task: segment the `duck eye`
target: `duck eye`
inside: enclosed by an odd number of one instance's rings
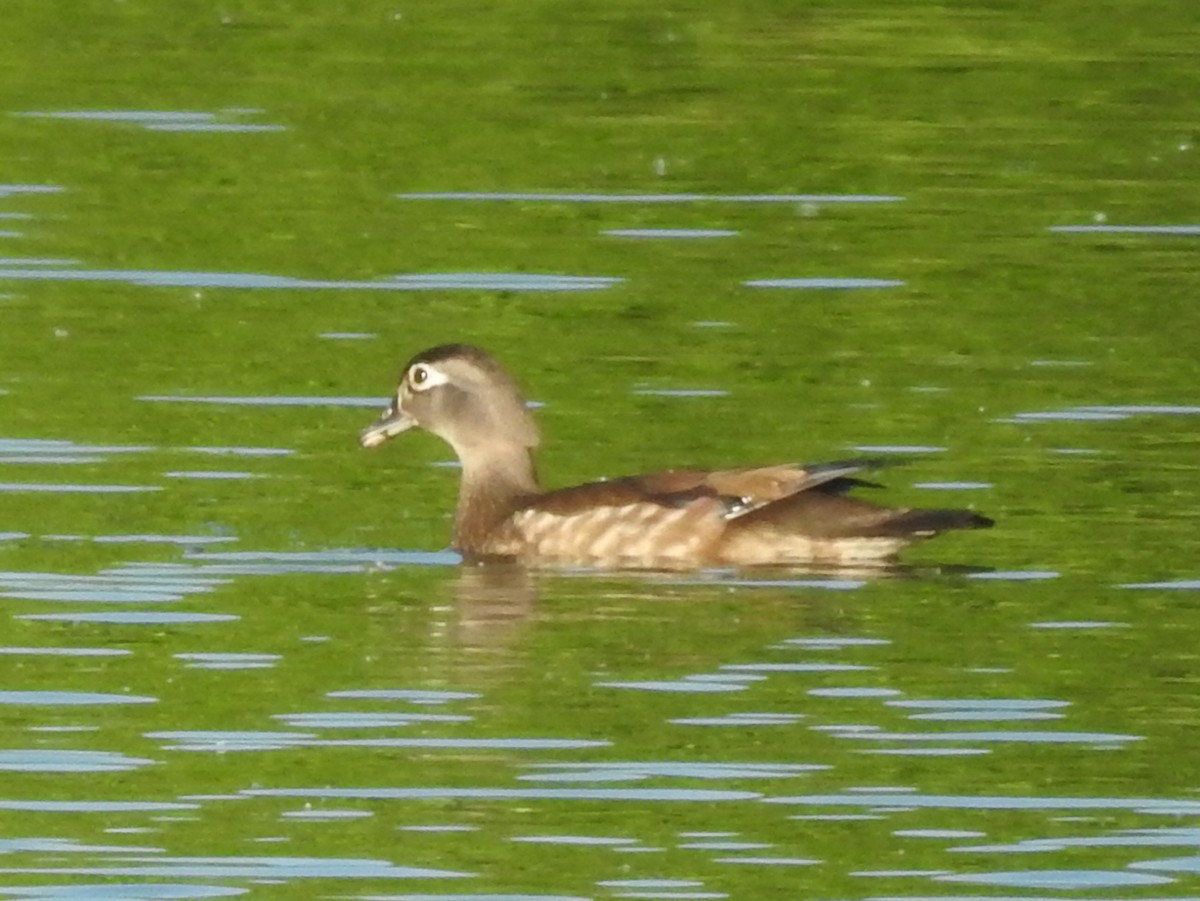
[[[404,379],[404,389],[416,392],[424,392],[446,383],[447,379],[446,375],[436,367],[423,363],[415,363],[408,369]]]

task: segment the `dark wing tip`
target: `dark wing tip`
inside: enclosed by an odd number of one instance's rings
[[[969,510],[961,509],[937,509],[931,510],[916,509],[903,512],[892,518],[886,524],[887,531],[897,534],[927,536],[950,530],[991,528],[995,523],[992,519]]]
[[[989,517],[967,511],[970,521],[966,528],[990,528],[995,525],[995,521]]]

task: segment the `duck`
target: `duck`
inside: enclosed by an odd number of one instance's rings
[[[519,385],[492,355],[472,344],[450,343],[423,350],[404,364],[394,395],[381,415],[358,435],[361,446],[372,448],[417,427],[449,443],[462,467],[450,546],[467,562],[508,561],[528,565],[645,569],[687,569],[768,566],[840,566],[887,565],[903,547],[950,530],[988,528],[993,520],[967,509],[923,509],[881,506],[848,494],[854,488],[881,487],[859,476],[883,461],[858,459],[811,464],[788,463],[718,470],[676,469],[601,480],[555,490],[543,490],[536,473],[535,453],[540,441],[538,429]]]

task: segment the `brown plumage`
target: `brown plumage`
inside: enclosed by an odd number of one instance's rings
[[[882,507],[845,495],[849,489],[870,484],[855,477],[874,461],[855,460],[809,465],[787,464],[716,471],[674,470],[592,483],[546,492],[539,487],[532,455],[540,439],[517,384],[488,353],[470,345],[452,344],[428,349],[406,363],[392,403],[379,419],[361,433],[360,444],[370,448],[417,425],[448,441],[462,462],[462,474],[452,544],[467,559],[514,558],[527,563],[575,563],[596,566],[674,568],[725,565],[799,564],[838,565],[885,561],[906,545],[946,530],[989,527],[993,521],[967,510],[928,510]]]

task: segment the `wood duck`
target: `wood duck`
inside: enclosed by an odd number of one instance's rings
[[[390,407],[360,435],[361,446],[372,447],[416,426],[438,435],[453,448],[463,467],[451,544],[466,560],[513,559],[528,564],[559,564],[635,568],[689,568],[710,566],[811,565],[839,566],[884,563],[904,546],[947,530],[990,527],[992,520],[967,510],[886,508],[845,495],[850,488],[873,485],[854,476],[876,462],[855,460],[806,465],[785,464],[715,471],[671,470],[543,491],[536,477],[533,454],[539,442],[538,430],[515,381],[487,352],[466,344],[446,344],[423,351],[406,363]]]

